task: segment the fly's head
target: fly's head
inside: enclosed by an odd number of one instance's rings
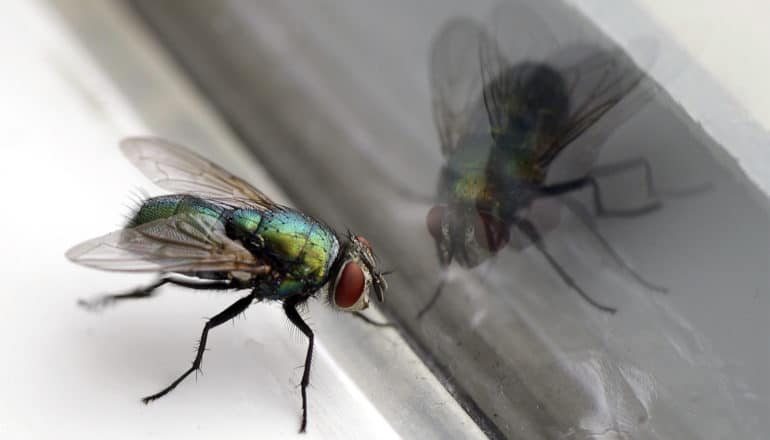
[[[341,263],[337,268],[336,272],[331,274],[333,282],[330,292],[330,301],[337,309],[350,312],[359,311],[367,308],[369,304],[369,294],[373,290],[379,302],[384,302],[384,293],[387,288],[387,284],[384,277],[385,274],[377,270],[377,259],[369,242],[362,236],[348,234],[349,241],[343,252]]]
[[[477,266],[504,247],[509,241],[509,226],[500,218],[487,210],[479,209],[474,206],[440,204],[431,208],[426,217],[427,227],[436,244],[439,261],[442,266],[447,266],[455,259],[462,267],[471,268]]]

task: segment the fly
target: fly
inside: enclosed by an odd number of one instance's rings
[[[496,41],[480,24],[470,19],[455,19],[445,25],[433,43],[430,64],[434,116],[445,161],[439,177],[437,204],[428,211],[425,223],[436,244],[442,276],[432,297],[419,313],[420,318],[438,299],[445,283],[446,268],[454,261],[465,268],[472,268],[489,259],[507,246],[522,247],[532,243],[569,287],[595,308],[609,314],[617,310],[592,299],[551,255],[542,238],[543,230],[556,227],[561,201],[583,221],[603,248],[640,283],[653,290],[666,291],[633,272],[591,224],[590,215],[583,206],[565,196],[584,189],[591,190],[596,216],[636,216],[659,208],[648,162],[642,158],[589,171],[598,149],[612,130],[642,106],[618,112],[617,103],[639,89],[646,76],[621,49],[579,40],[565,45],[554,36],[550,27],[536,11],[541,5],[535,1],[520,0],[495,12],[495,19],[514,35],[506,42],[513,46],[506,58]],[[644,169],[650,203],[627,210],[615,210],[604,207],[598,177],[633,169]],[[588,145],[589,153],[579,157],[573,167],[585,169],[554,183],[549,182],[554,161],[580,143]],[[613,109],[622,120],[613,120],[609,129],[587,131],[609,115]],[[651,89],[645,89],[638,94],[646,100]],[[564,29],[553,29],[570,34],[565,20]],[[547,19],[557,19],[549,12]]]
[[[285,315],[309,340],[301,383],[302,413],[300,432],[304,432],[307,424],[307,392],[315,335],[296,309],[308,300],[320,294],[328,295],[328,302],[336,309],[354,313],[368,321],[359,311],[367,308],[371,290],[382,303],[387,285],[383,273],[377,270],[377,258],[369,242],[363,237],[350,234],[340,235],[321,221],[294,209],[277,204],[253,186],[187,149],[157,138],[138,137],[122,140],[120,147],[125,156],[156,185],[175,194],[145,199],[123,229],[89,240],[70,249],[66,254],[71,261],[90,267],[110,271],[160,273],[160,278],[152,284],[121,294],[104,296],[88,301],[81,301],[81,305],[93,309],[123,300],[152,297],[160,285],[171,284],[198,290],[250,290],[248,293],[205,323],[193,365],[163,390],[141,399],[146,404],[167,394],[193,372],[200,369],[209,331],[243,313],[252,303],[265,300],[282,302]]]

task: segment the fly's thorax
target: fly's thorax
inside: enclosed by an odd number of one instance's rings
[[[270,275],[257,279],[257,287],[263,297],[270,299],[282,299],[299,294],[309,294],[316,291],[330,280],[332,267],[340,252],[340,246],[336,234],[327,226],[311,217],[294,210],[283,208],[271,210],[237,209],[231,213],[228,222],[228,234],[242,242],[248,250],[271,267]]]
[[[457,178],[452,186],[451,194],[453,198],[459,202],[474,202],[478,201],[491,202],[495,201],[495,189],[492,184],[492,182],[488,177],[487,173],[483,170],[475,169],[465,173]]]
[[[363,237],[350,235],[349,240],[332,269],[329,288],[329,302],[336,308],[343,311],[359,311],[367,308],[369,304],[369,294],[373,289],[380,302],[384,301],[384,291],[388,288],[383,276],[376,268],[377,260],[369,242]]]
[[[489,142],[463,142],[449,159],[442,171],[439,186],[439,192],[445,194],[446,198],[462,201],[470,201],[490,197],[490,191],[489,184],[491,183],[488,172],[488,161],[491,150]]]
[[[536,161],[533,152],[535,146],[531,145],[536,137],[534,133],[525,142],[514,145],[497,145],[493,148],[476,146],[463,145],[450,158],[440,174],[439,189],[439,198],[454,204],[469,204],[489,206],[502,205],[500,209],[505,210],[513,204],[522,187],[542,184],[545,177],[545,172]]]

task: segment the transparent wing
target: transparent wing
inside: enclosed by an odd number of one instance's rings
[[[527,77],[533,76],[532,67],[546,62],[547,57],[559,49],[560,45],[552,26],[544,20],[545,14],[557,12],[550,10],[548,0],[521,0],[514,2],[501,4],[493,10],[489,26],[489,35],[479,40],[479,63],[483,84],[483,102],[489,122],[489,128],[493,138],[497,141],[511,131],[511,116],[521,112],[522,101],[526,97]]]
[[[130,161],[151,180],[160,187],[173,192],[195,194],[205,198],[219,200],[230,204],[258,206],[267,209],[276,209],[280,207],[263,193],[245,181],[231,174],[217,165],[183,147],[171,143],[163,139],[151,137],[135,137],[124,139],[120,144],[121,150]]]
[[[497,6],[493,12],[489,27],[490,37],[480,40],[481,69],[484,87],[483,95],[492,137],[497,141],[531,122],[514,116],[528,115],[520,109],[533,102],[546,111],[538,116],[539,129],[531,159],[538,169],[548,169],[557,156],[571,149],[569,170],[564,171],[572,177],[588,172],[605,141],[623,122],[643,108],[658,90],[644,73],[626,53],[599,31],[577,11],[555,0],[518,0]],[[643,66],[651,66],[656,50],[651,40],[635,41],[634,51]],[[551,91],[563,86],[567,100],[561,103]],[[556,75],[549,79],[549,72]]]
[[[430,69],[434,117],[445,156],[450,155],[463,140],[472,136],[474,144],[484,142],[481,136],[494,136],[505,131],[517,77],[503,75],[513,66],[541,61],[560,47],[559,41],[551,30],[556,25],[548,16],[563,12],[563,7],[559,8],[548,0],[519,0],[512,3],[501,4],[493,10],[491,21],[487,27],[469,18],[460,18],[452,20],[442,27],[433,42],[431,52]],[[563,38],[571,41],[574,37],[571,32]]]
[[[226,236],[222,224],[214,218],[184,214],[150,222],[136,227],[119,230],[106,235],[89,240],[70,249],[66,255],[72,262],[103,270],[130,272],[178,272],[182,273],[212,271],[240,271],[258,274],[268,272],[271,268],[259,261],[241,245]]]
[[[456,148],[461,138],[469,134],[487,131],[488,123],[481,101],[482,79],[480,69],[479,49],[488,37],[481,25],[473,20],[466,18],[457,18],[445,24],[433,40],[430,61],[430,76],[434,119],[441,143],[442,152],[446,157]]]
[[[616,128],[644,107],[644,103],[652,99],[656,89],[644,73],[622,49],[603,49],[587,45],[576,45],[563,49],[552,58],[560,64],[573,59],[568,67],[560,67],[560,72],[563,76],[567,85],[571,103],[567,122],[550,138],[541,143],[536,154],[538,164],[542,167],[547,167],[565,148],[585,135],[589,128],[598,126],[583,142],[590,141],[592,148],[598,148]],[[613,114],[611,119],[600,127],[596,124],[608,115],[611,109]],[[622,100],[627,100],[626,106],[617,106]]]

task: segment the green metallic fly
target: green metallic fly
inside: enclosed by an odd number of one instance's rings
[[[382,303],[387,285],[383,274],[377,270],[377,259],[369,242],[362,237],[350,234],[342,237],[324,223],[298,211],[275,203],[259,190],[216,165],[184,148],[159,138],[126,138],[119,147],[131,162],[158,186],[176,194],[149,198],[143,202],[123,229],[89,240],[70,249],[66,255],[73,262],[101,270],[132,272],[157,272],[162,276],[153,284],[122,294],[102,296],[90,301],[80,301],[85,308],[94,309],[123,300],[150,297],[165,283],[201,290],[235,290],[250,289],[249,293],[206,322],[192,366],[163,390],[142,399],[145,404],[166,395],[189,375],[200,368],[209,330],[236,317],[256,301],[270,300],[282,302],[285,315],[309,340],[301,383],[302,413],[300,432],[304,432],[307,424],[307,392],[313,349],[314,334],[296,308],[319,293],[328,294],[329,303],[338,310],[357,313],[368,307],[370,290]]]
[[[640,109],[654,90],[644,74],[623,51],[590,34],[584,25],[576,24],[575,11],[565,12],[564,7],[545,0],[515,0],[494,11],[493,20],[499,25],[488,30],[473,19],[460,18],[447,22],[434,40],[430,61],[434,116],[445,161],[440,174],[436,202],[426,216],[427,229],[435,241],[440,264],[445,269],[453,262],[470,269],[493,257],[508,245],[519,249],[533,244],[567,285],[591,305],[609,314],[617,311],[592,299],[551,255],[543,241],[543,232],[557,226],[562,203],[582,220],[608,254],[639,283],[658,292],[666,290],[643,279],[628,266],[593,227],[587,209],[565,196],[586,189],[591,191],[596,216],[628,217],[647,213],[661,206],[652,185],[650,165],[643,157],[601,168],[591,169],[599,149],[615,128]],[[639,167],[645,171],[649,202],[630,209],[614,210],[604,207],[598,177],[626,171]],[[438,298],[446,281],[443,275],[433,295],[417,316],[422,317]],[[619,109],[618,103],[635,93],[634,104]],[[569,165],[554,172],[557,159]]]

